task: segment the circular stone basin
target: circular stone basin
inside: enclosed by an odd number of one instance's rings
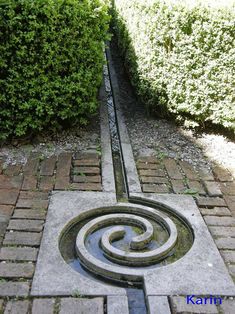
[[[66,262],[74,269],[82,274],[87,275],[87,270],[94,275],[117,281],[132,281],[136,282],[141,281],[145,272],[153,268],[160,267],[174,262],[184,256],[192,246],[193,240],[193,235],[189,224],[178,217],[172,212],[164,212],[159,208],[140,205],[121,203],[115,206],[94,209],[86,212],[80,215],[64,228],[59,244],[61,253]]]

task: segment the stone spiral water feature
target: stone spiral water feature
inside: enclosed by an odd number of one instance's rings
[[[84,268],[94,275],[117,282],[141,282],[145,273],[151,268],[159,267],[165,264],[165,259],[169,259],[178,254],[179,249],[182,244],[182,229],[179,225],[176,218],[171,217],[160,210],[146,205],[127,203],[118,203],[117,205],[110,207],[99,208],[87,213],[85,217],[78,217],[74,227],[73,225],[74,253],[75,259],[79,261]],[[68,234],[71,232],[67,229],[64,234]],[[66,248],[66,244],[62,241],[62,246]],[[185,228],[190,235],[190,229]],[[185,239],[189,236],[184,235]],[[96,215],[92,215],[95,211]]]

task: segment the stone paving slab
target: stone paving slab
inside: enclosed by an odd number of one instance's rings
[[[75,192],[70,191],[66,192],[53,192],[48,211],[47,220],[45,226],[41,245],[32,286],[31,294],[34,296],[44,296],[49,295],[53,296],[58,295],[68,296],[73,294],[79,287],[79,293],[86,296],[109,295],[126,295],[125,289],[109,285],[84,276],[75,271],[63,260],[58,247],[58,240],[63,230],[68,223],[80,214],[99,207],[109,206],[116,204],[116,198],[115,194],[109,193],[87,192]]]
[[[174,211],[186,218],[192,227],[195,237],[193,245],[187,254],[172,264],[149,271],[144,277],[144,282],[146,295],[175,295],[179,294],[184,295],[192,293],[192,294],[235,295],[235,286],[221,257],[219,252],[197,207],[192,197],[188,196],[172,195],[163,195],[136,193],[132,193],[130,196],[132,200],[137,199],[142,200],[146,199],[169,206]]]

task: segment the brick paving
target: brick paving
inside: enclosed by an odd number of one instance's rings
[[[72,313],[71,311],[74,307],[74,313],[85,313],[91,300],[84,299],[68,298],[59,299],[53,298],[42,299],[30,297],[30,290],[44,225],[51,191],[56,190],[102,191],[102,186],[100,160],[100,156],[95,153],[74,154],[70,153],[63,153],[57,157],[55,156],[41,160],[39,154],[32,154],[25,166],[19,165],[9,166],[4,170],[2,166],[3,162],[0,159],[0,313],[18,313],[22,314],[31,313],[35,314]],[[97,307],[96,312],[103,313],[104,307],[104,298],[94,299],[94,307]],[[78,299],[80,308],[77,311]]]
[[[102,184],[100,156],[94,153],[63,153],[57,157],[53,156],[41,161],[39,154],[33,154],[24,167],[16,165],[2,169],[2,162],[0,162],[0,299],[0,313],[27,313],[40,314],[94,312],[103,313],[106,306],[106,298],[87,299],[78,295],[67,298],[30,298],[30,290],[44,225],[51,191],[56,190],[102,191]],[[235,280],[235,186],[232,176],[228,171],[216,166],[212,173],[199,169],[195,169],[188,163],[167,158],[163,160],[155,157],[143,157],[136,161],[143,192],[148,193],[163,193],[188,194],[194,197],[231,275]],[[222,305],[213,306],[209,305],[202,308],[196,308],[186,304],[183,296],[173,296],[169,298],[172,313],[222,313],[227,314],[234,313],[235,301],[231,299],[224,299]]]
[[[229,171],[218,166],[213,167],[213,172],[209,172],[204,169],[195,169],[189,163],[182,161],[177,161],[171,158],[159,159],[156,157],[149,156],[139,158],[136,162],[143,193],[154,193],[157,191],[162,191],[159,193],[165,193],[186,194],[192,195],[195,199],[203,217],[227,266],[228,270],[235,282],[235,183],[234,179]],[[183,297],[172,298],[172,307],[175,313],[228,313],[235,313],[235,300],[226,301],[223,306],[219,308],[208,306],[208,310],[204,305],[202,310],[185,306],[185,301]],[[164,173],[164,178],[153,170],[158,168]],[[145,176],[148,172],[148,177]]]

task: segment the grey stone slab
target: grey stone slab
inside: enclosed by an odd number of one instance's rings
[[[167,296],[148,296],[147,302],[148,306],[148,313],[151,314],[171,314],[171,312]]]
[[[4,245],[17,245],[34,246],[38,246],[40,245],[41,237],[41,233],[23,232],[7,232],[5,236],[5,238],[3,242]]]
[[[130,194],[132,199],[138,198],[143,200],[145,198],[150,200],[158,204],[162,204],[173,211],[182,216],[190,223],[194,233],[195,239],[192,247],[186,255],[172,264],[150,270],[145,273],[144,280],[146,295],[175,295],[200,294],[223,295],[235,295],[235,286],[230,276],[222,258],[198,209],[192,197],[184,195],[161,195],[137,193]]]
[[[116,204],[116,196],[112,193],[86,192],[76,192],[71,191],[67,192],[54,192],[52,196],[50,205],[48,211],[47,220],[45,226],[39,254],[35,274],[33,280],[31,294],[35,296],[52,295],[50,296],[61,295],[65,296],[73,294],[79,289],[79,294],[89,296],[112,295],[126,295],[125,289],[106,284],[84,276],[74,270],[65,262],[60,253],[58,246],[59,238],[66,225],[79,215],[82,218],[89,211],[96,212],[98,207],[111,206]]]
[[[103,314],[104,312],[103,299],[101,298],[87,299],[65,298],[67,299],[61,299],[61,307],[59,313],[60,314],[85,314],[83,313],[90,314]]]
[[[129,314],[128,301],[128,300],[126,296],[108,296],[107,299],[107,314]]]
[[[100,115],[101,137],[101,146],[102,154],[101,158],[102,178],[102,182],[103,190],[106,192],[115,192],[115,184],[112,155],[111,144],[111,140],[109,130],[109,121],[107,108],[106,103],[106,98],[105,93],[104,86],[102,86],[99,97],[101,101],[100,110]]]

